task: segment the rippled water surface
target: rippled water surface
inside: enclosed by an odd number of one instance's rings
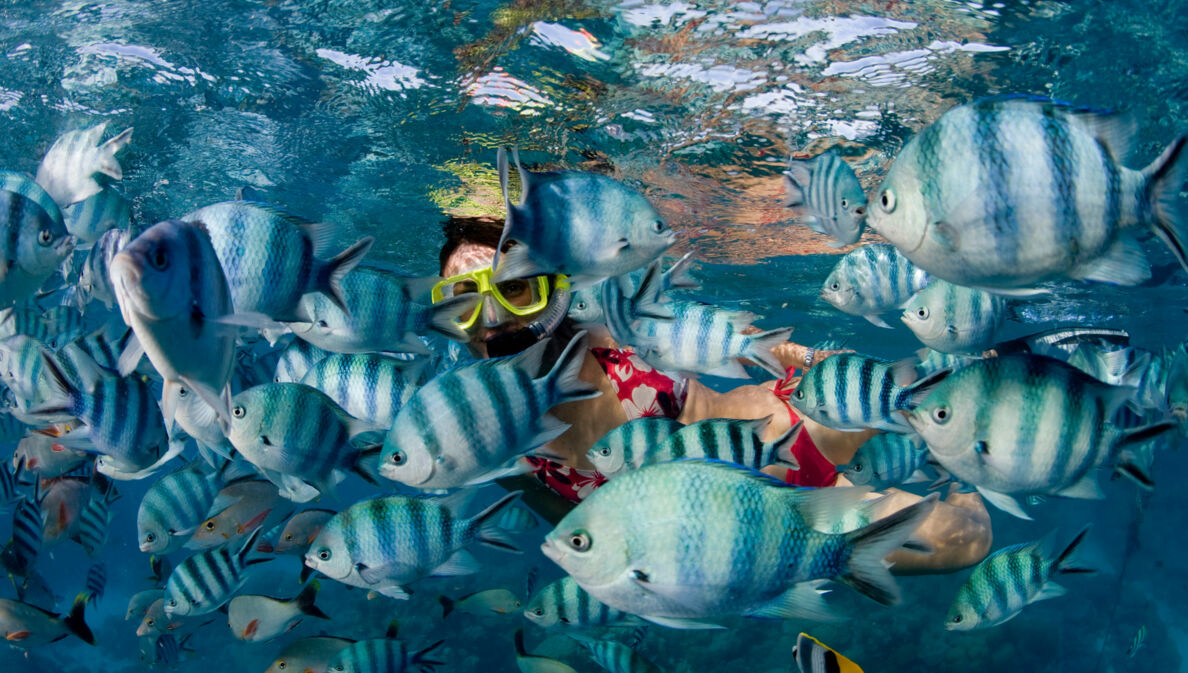
[[[112,131],[134,126],[121,187],[134,202],[136,220],[145,225],[229,198],[243,185],[310,219],[338,224],[343,241],[368,233],[378,238],[372,255],[414,274],[435,273],[445,214],[501,215],[495,148],[513,144],[531,169],[566,167],[604,170],[644,191],[681,236],[676,252],[695,251],[702,298],[755,311],[765,327],[796,324],[795,340],[810,344],[828,341],[884,357],[903,357],[919,346],[907,330],[883,331],[829,308],[816,294],[837,253],[784,208],[781,174],[789,158],[839,147],[868,189],[876,185],[907,138],[953,106],[995,92],[1042,94],[1100,108],[1128,110],[1139,128],[1129,166],[1146,165],[1171,138],[1188,130],[1188,6],[1181,2],[1083,1],[684,2],[517,0],[513,2],[217,1],[22,2],[0,6],[0,153],[4,168],[31,172],[57,134],[106,120]],[[1099,575],[1067,581],[1068,597],[1037,604],[1003,627],[968,634],[943,631],[944,610],[965,574],[900,579],[906,603],[891,610],[856,602],[853,620],[826,626],[744,620],[721,632],[685,633],[652,627],[642,650],[665,671],[788,671],[795,634],[807,628],[870,671],[1180,671],[1188,614],[1182,454],[1167,454],[1156,465],[1157,493],[1141,509],[1129,484],[1110,482],[1106,501],[1048,502],[1029,524],[995,514],[995,547],[1036,538],[1054,528],[1063,540],[1088,520]],[[521,589],[527,569],[538,565],[544,582],[560,572],[529,543],[530,553],[510,564],[503,556],[476,578],[429,580],[407,604],[375,599],[329,585],[319,601],[335,623],[306,623],[284,639],[261,645],[238,643],[221,626],[222,614],[191,638],[178,668],[263,671],[283,643],[299,635],[379,636],[393,618],[414,647],[445,638],[446,671],[515,671],[510,635],[522,620],[453,615],[443,623],[434,597],[501,585]],[[1124,327],[1142,347],[1172,346],[1185,338],[1185,275],[1158,241],[1147,242],[1159,282],[1148,287],[1062,286],[1045,298],[1016,305],[1007,337],[1072,322]],[[1,670],[123,671],[143,669],[132,624],[121,622],[127,595],[147,587],[148,562],[131,535],[140,490],[132,486],[116,509],[117,532],[104,553],[110,574],[108,598],[88,614],[101,646],[65,641],[24,656],[0,650]],[[58,547],[44,572],[63,597],[78,591],[88,561],[72,546]],[[260,577],[260,592],[293,593],[298,566],[288,558]],[[538,646],[584,672],[597,669],[563,640]],[[1135,658],[1125,652],[1140,625],[1148,635]],[[529,628],[534,648],[543,633]]]

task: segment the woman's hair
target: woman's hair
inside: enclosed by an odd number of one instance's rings
[[[476,217],[452,216],[443,223],[443,231],[445,239],[439,254],[439,273],[443,271],[449,258],[457,248],[467,243],[481,245],[493,248],[498,246],[502,233],[504,223],[502,219],[480,216]]]

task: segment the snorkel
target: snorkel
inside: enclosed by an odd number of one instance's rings
[[[571,299],[568,282],[551,280],[554,286],[549,296],[548,304],[534,321],[515,331],[493,336],[486,344],[488,356],[495,357],[519,353],[552,334],[557,329],[568,314]]]

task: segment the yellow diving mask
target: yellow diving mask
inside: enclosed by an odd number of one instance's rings
[[[539,312],[548,306],[550,294],[550,276],[544,275],[521,279],[514,279],[496,283],[492,282],[493,270],[488,267],[446,278],[436,283],[431,290],[432,303],[437,303],[453,297],[476,292],[495,300],[498,305],[514,316],[527,316]],[[482,301],[470,314],[459,317],[455,322],[463,329],[469,329],[476,323],[486,302]],[[559,274],[554,276],[553,289],[569,289],[570,285],[566,276]]]

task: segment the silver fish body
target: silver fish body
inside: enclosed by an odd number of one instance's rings
[[[855,173],[834,148],[811,159],[792,159],[783,177],[787,194],[786,206],[803,208],[809,218],[809,226],[816,232],[827,235],[835,239],[831,247],[840,247],[858,242],[864,228],[867,202],[866,195]]]
[[[5,171],[0,173],[0,211],[6,214],[0,223],[4,236],[0,242],[0,309],[13,306],[31,297],[73,251],[74,241],[65,227],[59,210],[36,183],[22,175]]]
[[[774,376],[783,376],[785,371],[771,351],[773,347],[786,342],[793,328],[782,328],[751,334],[744,332],[756,318],[752,313],[724,310],[710,305],[691,302],[676,302],[667,306],[673,314],[672,318],[640,318],[633,330],[636,337],[631,343],[646,362],[659,369],[738,378],[750,378],[738,359],[745,358],[757,363]]]
[[[350,415],[386,429],[391,427],[398,411],[417,389],[415,372],[409,361],[378,354],[333,354],[316,363],[300,381],[321,391],[337,403]]]
[[[868,244],[846,254],[840,259],[824,282],[820,294],[824,300],[845,313],[863,317],[874,324],[883,327],[890,327],[880,318],[879,314],[897,309],[932,280],[926,272],[913,264],[893,246],[886,244]]]
[[[955,285],[941,279],[936,279],[913,297],[904,305],[901,319],[925,346],[944,353],[965,354],[979,354],[995,345],[998,332],[1005,317],[1006,299],[982,290]]]
[[[614,609],[592,597],[571,576],[565,576],[542,588],[529,602],[524,611],[524,616],[530,621],[546,629],[561,628],[582,629],[633,624],[638,624],[642,620],[629,613]]]
[[[647,416],[631,420],[613,429],[597,441],[587,453],[587,457],[599,472],[609,479],[613,478],[626,471],[638,468],[675,432],[685,426],[679,422],[665,416]]]
[[[854,485],[869,485],[878,491],[907,482],[925,463],[928,457],[928,450],[923,440],[912,434],[883,433],[873,437],[863,444],[844,467],[844,476]]]
[[[95,179],[95,175],[101,173],[114,180],[122,180],[122,169],[114,155],[130,142],[132,127],[105,141],[100,143],[107,125],[105,122],[87,129],[68,131],[57,138],[43,158],[38,168],[36,180],[60,207],[81,201],[101,191],[102,187]]]
[[[854,353],[839,353],[827,357],[804,374],[788,401],[798,412],[825,426],[841,430],[854,430],[873,428],[893,432],[904,432],[910,429],[899,412],[909,409],[929,391],[937,375],[928,379],[921,379],[908,386],[901,386],[895,383],[894,364]]]
[[[166,583],[164,598],[164,612],[166,616],[196,616],[213,612],[229,601],[247,580],[249,557],[261,529],[257,530],[243,541],[233,542],[200,552],[186,559],[174,569]]]
[[[70,205],[63,209],[64,222],[67,229],[78,241],[81,247],[94,244],[106,232],[113,229],[127,230],[131,223],[131,202],[114,189],[107,187],[80,202]]]

